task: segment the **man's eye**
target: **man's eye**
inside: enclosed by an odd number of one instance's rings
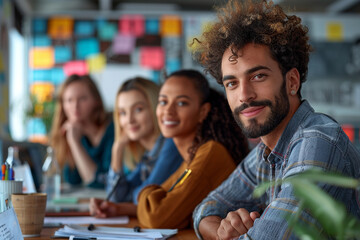
[[[258,81],[262,80],[267,76],[264,74],[258,74],[254,76],[253,79],[253,80],[257,80]]]
[[[119,114],[119,116],[125,116],[126,114],[126,112],[124,111],[120,111]]]
[[[227,82],[225,85],[226,88],[232,88],[236,86],[236,82],[234,81],[229,81],[231,82]]]

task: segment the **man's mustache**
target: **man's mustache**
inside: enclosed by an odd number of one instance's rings
[[[245,110],[246,108],[260,106],[267,106],[272,107],[272,104],[270,100],[265,100],[261,101],[255,101],[248,103],[250,104],[245,103],[240,106],[236,107],[233,112],[235,115],[239,115],[241,111]]]

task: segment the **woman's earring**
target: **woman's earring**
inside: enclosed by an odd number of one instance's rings
[[[295,95],[296,93],[296,91],[295,90],[291,90],[291,95]]]

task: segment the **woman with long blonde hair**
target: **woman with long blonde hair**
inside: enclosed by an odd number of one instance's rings
[[[104,187],[111,159],[111,147],[113,143],[114,135],[114,127],[110,116],[106,113],[101,96],[94,81],[87,75],[82,76],[76,75],[70,75],[60,87],[57,100],[52,128],[50,135],[50,144],[55,151],[56,157],[60,165],[64,170],[65,181],[73,185],[84,184],[91,187],[100,188]]]

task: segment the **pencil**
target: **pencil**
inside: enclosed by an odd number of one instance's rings
[[[169,192],[173,190],[177,184],[181,185],[186,179],[190,174],[191,173],[191,169],[186,169],[184,172],[177,180],[168,191]]]

